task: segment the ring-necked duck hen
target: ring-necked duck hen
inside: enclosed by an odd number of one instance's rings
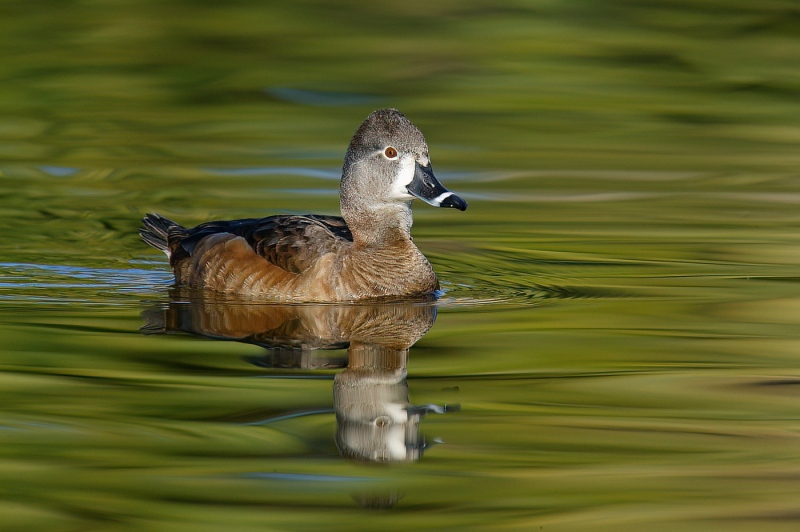
[[[175,274],[176,284],[259,297],[275,301],[346,301],[393,296],[428,294],[438,290],[439,282],[429,262],[413,243],[410,234],[412,222],[411,203],[415,197],[437,207],[467,208],[467,203],[444,187],[432,172],[426,141],[420,130],[396,109],[374,111],[358,128],[345,156],[340,187],[341,217],[318,215],[280,215],[257,219],[209,222],[188,229],[157,214],[147,214],[139,233],[146,243],[166,253]]]

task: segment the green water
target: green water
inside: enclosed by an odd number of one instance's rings
[[[792,1],[659,1],[423,2],[140,2],[4,2],[0,8],[0,466],[2,530],[406,530],[410,529],[593,530],[796,530],[800,513],[800,7]],[[140,242],[136,230],[144,212],[156,211],[188,225],[216,218],[252,217],[284,212],[338,213],[337,178],[352,131],[373,108],[397,106],[425,132],[439,179],[471,204],[466,213],[415,205],[414,238],[440,275],[446,292],[439,302],[398,302],[387,305],[278,307],[174,292],[165,258]],[[390,414],[413,412],[407,425],[372,427],[358,421],[358,405],[370,403]]]

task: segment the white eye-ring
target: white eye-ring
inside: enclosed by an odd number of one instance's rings
[[[398,152],[394,147],[390,146],[389,146],[385,148],[384,153],[385,157],[389,159],[396,159],[398,156]]]

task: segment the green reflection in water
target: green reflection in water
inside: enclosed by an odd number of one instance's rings
[[[797,128],[800,118],[797,8],[789,2],[660,2],[414,2],[383,6],[362,3],[250,2],[6,3],[0,91],[0,508],[8,530],[144,529],[171,530],[488,528],[533,529],[795,529],[797,522],[800,260]],[[435,325],[408,354],[408,397],[411,404],[461,404],[461,412],[425,418],[419,425],[433,445],[416,463],[383,467],[342,459],[337,449],[332,381],[341,369],[290,370],[252,364],[265,353],[259,346],[178,335],[142,335],[142,312],[168,300],[169,276],[163,258],[140,243],[135,230],[144,211],[156,210],[186,223],[287,212],[337,213],[336,178],[349,137],[366,114],[378,106],[398,106],[426,133],[439,177],[471,203],[459,218],[418,204],[413,234],[447,287]]]

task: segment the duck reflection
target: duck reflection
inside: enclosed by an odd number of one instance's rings
[[[354,460],[373,462],[407,462],[419,460],[427,444],[419,429],[420,420],[429,412],[443,413],[454,410],[453,406],[413,405],[409,402],[406,378],[409,349],[432,327],[436,318],[436,306],[431,299],[422,299],[362,304],[281,305],[254,303],[225,299],[216,294],[198,294],[176,290],[168,306],[146,312],[144,331],[152,333],[179,331],[212,338],[233,340],[256,344],[268,350],[266,354],[250,361],[262,367],[308,369],[345,367],[333,380],[333,401],[337,422],[336,444],[341,456]],[[346,359],[333,359],[321,355],[321,350],[346,349]]]

